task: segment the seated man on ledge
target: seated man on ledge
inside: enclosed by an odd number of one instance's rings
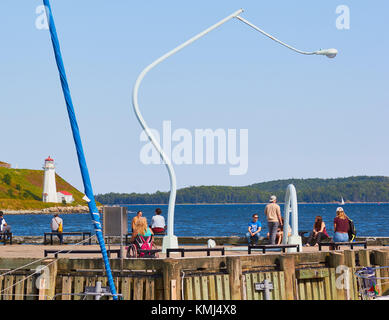
[[[246,234],[246,235],[248,242],[249,246],[253,241],[255,245],[259,239],[259,233],[261,230],[261,224],[258,220],[258,216],[259,215],[255,214],[251,217],[253,218],[252,222],[249,223],[248,227],[248,231]]]

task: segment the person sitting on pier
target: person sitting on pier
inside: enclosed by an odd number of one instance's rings
[[[62,235],[63,229],[63,220],[59,217],[58,213],[55,213],[54,216],[51,221],[51,229],[53,233],[57,233],[57,235],[59,239],[61,246],[63,243],[63,233]]]
[[[278,246],[279,245],[282,243],[283,239],[284,220],[283,218],[282,218],[281,217],[282,225],[278,225],[280,226],[277,228],[276,241]],[[291,235],[292,231],[290,225],[288,227],[288,238]],[[270,240],[270,234],[268,231],[267,235],[267,239]]]
[[[284,220],[285,219],[281,218],[281,222],[282,222],[277,231],[277,233],[276,240],[278,245],[282,244],[284,232]],[[292,233],[292,231],[290,225],[288,225],[288,237],[290,237]]]
[[[135,226],[136,224],[142,216],[143,212],[142,214],[142,211],[138,211],[137,214],[132,220],[131,228],[132,232],[134,232]]]
[[[7,224],[3,216],[3,211],[0,211],[0,232],[6,234],[8,239],[9,237],[9,233],[11,232],[11,228],[10,225]],[[0,235],[0,240],[2,237],[2,235]]]
[[[334,231],[335,231],[333,240],[335,241],[333,242],[347,242],[349,241],[349,237],[348,233],[349,229],[349,220],[346,215],[342,207],[338,207],[336,211],[336,216],[334,219]]]
[[[323,240],[329,238],[329,236],[326,230],[326,227],[324,222],[321,216],[316,216],[312,232],[310,233],[306,246],[318,246],[318,242],[319,243]]]
[[[261,224],[258,220],[258,214],[255,214],[251,217],[253,218],[252,222],[249,223],[248,227],[248,231],[246,234],[249,246],[253,241],[255,245],[259,239],[259,233],[261,230]]]
[[[159,207],[155,210],[155,214],[157,214],[153,216],[151,222],[151,227],[154,234],[165,234],[166,228],[165,220],[163,216],[161,215],[162,211]]]

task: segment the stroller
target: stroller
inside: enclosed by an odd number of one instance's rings
[[[126,257],[129,258],[157,258],[159,253],[151,251],[146,251],[149,250],[154,250],[156,249],[153,241],[153,236],[143,237],[145,236],[137,235],[134,241],[135,242],[129,245],[131,246],[126,247],[127,251]],[[145,252],[141,252],[141,250],[145,250]]]

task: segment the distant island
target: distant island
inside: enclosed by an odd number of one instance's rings
[[[258,183],[247,186],[236,187],[226,186],[194,186],[180,189],[177,191],[176,204],[239,203],[264,203],[268,202],[270,196],[274,194],[278,197],[279,201],[283,202],[286,189],[289,184],[296,186],[298,201],[308,203],[331,203],[340,202],[342,197],[345,202],[389,202],[389,177],[381,176],[354,176],[350,177],[329,179],[312,178],[314,179],[292,179],[280,180]],[[96,195],[96,200],[105,205],[136,204],[168,204],[169,192],[162,192],[158,191],[152,194],[146,193],[142,194],[138,193],[114,193],[100,194]]]

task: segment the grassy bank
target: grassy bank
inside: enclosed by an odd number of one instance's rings
[[[0,168],[0,210],[36,210],[58,206],[64,206],[63,204],[51,203],[42,203],[43,183],[44,174],[43,170],[17,169]],[[87,205],[87,203],[82,199],[84,195],[58,175],[56,175],[57,191],[66,191],[72,194],[75,200],[75,202],[67,206]]]

